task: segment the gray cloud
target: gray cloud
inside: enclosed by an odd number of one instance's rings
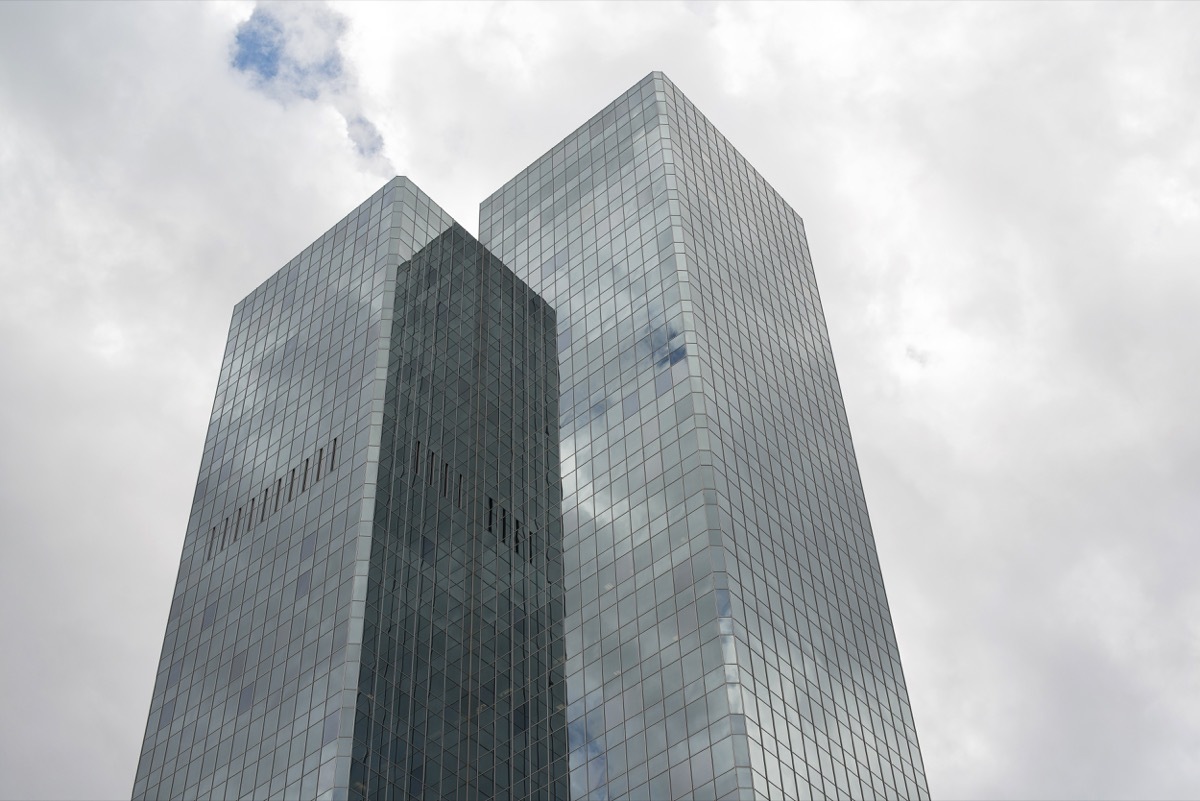
[[[0,662],[9,689],[0,700],[0,797],[90,798],[128,795],[231,305],[379,185],[384,154],[471,229],[480,200],[649,70],[663,68],[805,217],[933,791],[944,798],[1195,797],[1200,791],[1200,593],[1193,578],[1200,513],[1200,384],[1193,316],[1200,300],[1200,118],[1192,96],[1200,74],[1200,10],[1190,5],[492,5],[305,7],[137,6],[0,4],[0,362],[9,392],[0,410],[0,624],[10,644]],[[279,21],[259,32],[280,53],[277,67],[236,65],[237,37],[258,13]]]

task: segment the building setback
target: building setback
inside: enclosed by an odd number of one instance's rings
[[[581,799],[928,797],[928,790],[860,479],[801,218],[662,73],[652,73],[491,196],[481,206],[480,241],[554,306],[558,317],[566,586],[566,669],[572,798]]]
[[[558,459],[558,389],[553,310],[406,179],[397,177],[238,304],[231,323],[133,792],[134,798],[564,798],[566,785],[562,618],[561,489]]]

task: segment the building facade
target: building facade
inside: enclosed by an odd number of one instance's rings
[[[928,797],[928,789],[829,340],[801,219],[663,74],[652,73],[490,197],[481,206],[480,241],[556,308],[560,365],[566,617],[566,673],[572,798],[578,799],[759,798],[767,799]]]
[[[396,178],[238,304],[231,323],[133,792],[134,798],[562,798],[567,794],[562,629],[561,485],[558,458],[558,389],[554,311],[405,178]]]
[[[237,305],[231,324],[134,788],[134,798],[318,798],[779,799],[928,797],[927,783],[802,220],[663,74],[652,73],[482,203],[478,243],[406,179],[396,178]]]

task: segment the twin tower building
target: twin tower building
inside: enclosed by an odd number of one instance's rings
[[[800,799],[928,797],[928,789],[852,444],[801,219],[663,74],[652,73],[482,203],[478,242],[407,179],[394,179],[234,307],[133,792],[134,799]]]

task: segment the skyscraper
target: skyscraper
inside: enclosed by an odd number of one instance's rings
[[[580,799],[927,797],[928,791],[873,539],[802,220],[662,73],[652,73],[482,203],[479,240],[553,305],[558,317],[566,583],[566,666],[572,798]]]
[[[393,180],[238,304],[231,323],[133,792],[134,798],[560,798],[566,795],[562,637],[561,489],[557,447],[558,397],[554,311],[406,179]]]
[[[802,220],[665,76],[654,72],[483,203],[478,243],[405,178],[390,183],[235,307],[134,789],[135,798],[226,797],[602,799],[928,797],[928,789]]]

